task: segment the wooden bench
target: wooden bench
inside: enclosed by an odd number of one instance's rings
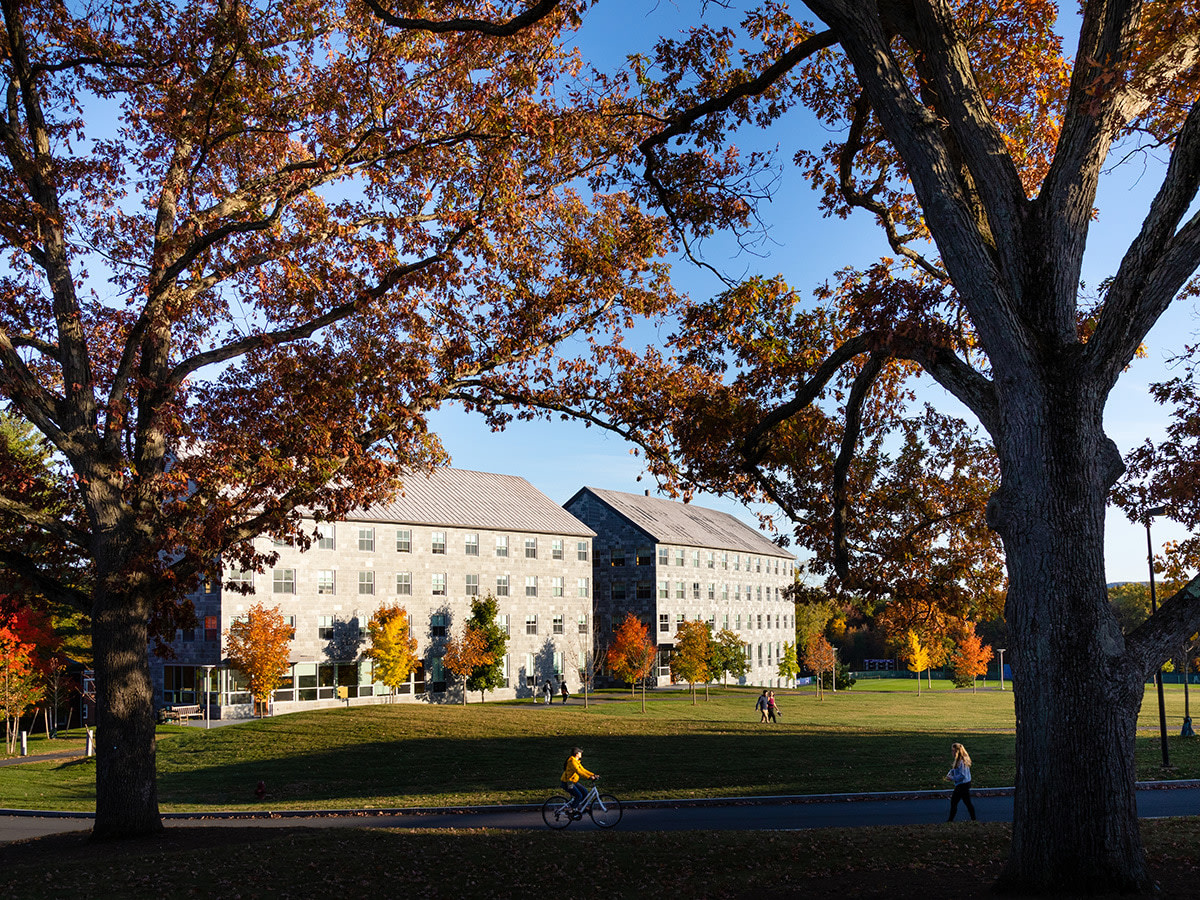
[[[201,705],[176,705],[166,707],[163,711],[163,717],[164,721],[178,723],[191,718],[203,718],[203,713]]]

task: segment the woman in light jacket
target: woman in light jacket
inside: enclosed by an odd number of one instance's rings
[[[971,758],[962,743],[953,743],[951,748],[953,756],[953,764],[944,779],[954,783],[948,820],[952,821],[956,818],[957,809],[960,799],[963,801],[972,821],[976,821],[976,813],[970,796],[971,780]]]

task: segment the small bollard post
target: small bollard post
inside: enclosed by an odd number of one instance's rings
[[[28,756],[28,732],[22,731],[20,734],[21,752],[20,756],[24,757]]]
[[[95,756],[94,732],[90,729],[86,729],[86,744],[85,755],[89,758]]]

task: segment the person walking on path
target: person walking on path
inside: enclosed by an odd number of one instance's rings
[[[569,696],[569,692],[565,678],[560,684],[560,689],[562,700],[563,705],[565,705],[567,701]]]
[[[777,716],[778,708],[773,691],[767,691],[767,712],[768,718],[771,723],[777,723]]]
[[[947,822],[955,820],[958,804],[961,799],[964,804],[972,821],[976,821],[976,813],[970,796],[971,780],[971,758],[962,743],[953,743],[951,747],[953,756],[953,766],[946,774],[945,779],[954,783],[949,814]]]
[[[552,688],[549,680],[547,678],[542,687],[542,691],[544,698],[545,705],[550,705],[552,698]]]
[[[767,691],[763,690],[756,703],[756,710],[760,711],[760,723],[765,723],[768,721],[767,702]]]

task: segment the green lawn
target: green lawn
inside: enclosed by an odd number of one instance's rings
[[[918,698],[913,681],[869,682],[819,700],[810,692],[777,691],[783,720],[776,726],[761,726],[753,706],[756,690],[716,690],[693,706],[687,692],[652,693],[646,712],[619,692],[622,701],[547,707],[526,702],[436,706],[408,704],[333,709],[295,714],[211,729],[163,727],[158,747],[160,802],[165,812],[262,807],[252,793],[260,780],[266,783],[272,808],[366,808],[537,801],[556,785],[562,762],[573,743],[585,747],[584,764],[604,775],[607,788],[625,798],[799,794],[941,789],[951,741],[962,741],[974,756],[977,787],[1012,785],[1014,776],[1012,693],[926,690]],[[92,809],[95,765],[88,760],[0,767],[0,808]],[[1160,779],[1156,700],[1151,690],[1140,722],[1138,748],[1139,778]],[[1172,739],[1173,778],[1200,777],[1200,742]],[[1177,735],[1182,711],[1182,689],[1167,690],[1171,731]],[[31,753],[66,742],[33,745]]]

